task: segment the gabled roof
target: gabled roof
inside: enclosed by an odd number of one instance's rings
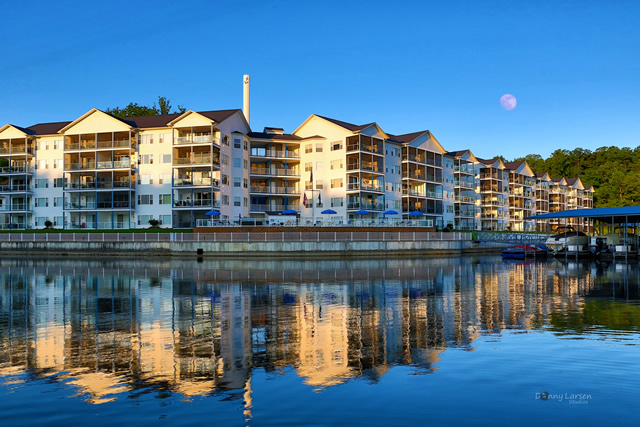
[[[419,137],[425,134],[429,134],[430,136],[430,131],[428,130],[423,130],[425,131],[421,131],[410,133],[400,135],[396,135],[388,134],[389,138],[393,141],[401,143],[409,143],[413,141]]]
[[[42,123],[33,125],[28,128],[33,131],[38,135],[51,135],[58,134],[59,130],[65,127],[71,123],[70,121],[66,121],[62,122]]]
[[[133,126],[139,129],[142,128],[152,128],[167,127],[169,123],[182,114],[178,113],[173,113],[175,114],[170,114],[150,116],[145,116],[129,117],[122,119],[129,123]]]
[[[543,172],[545,173],[538,173],[536,174],[536,178],[537,178],[544,181],[551,181],[551,179],[548,172]]]
[[[587,186],[586,188],[585,186],[585,191],[590,192],[595,192],[595,190],[593,186]]]
[[[499,158],[489,159],[485,159],[479,158],[475,157],[479,162],[484,164],[487,166],[496,168],[501,169],[505,169],[505,165],[503,161]]]
[[[93,108],[78,118],[64,126],[59,130],[59,134],[79,123],[83,120],[95,113],[100,113],[120,122],[130,127],[135,127],[135,125],[122,118],[116,117],[103,111],[96,108]]]
[[[506,168],[510,170],[516,170],[520,167],[521,167],[524,162],[525,164],[525,161],[520,161],[518,162],[506,162],[504,163]]]
[[[446,153],[447,156],[452,157],[462,158],[466,157],[465,161],[466,160],[474,162],[478,162],[478,160],[469,149],[464,150],[452,151]]]
[[[561,177],[562,178],[552,178],[551,181],[555,183],[557,183],[561,185],[566,186],[567,184],[567,180],[566,182],[565,178]]]
[[[251,132],[247,135],[251,138],[256,139],[279,140],[286,140],[299,141],[304,139],[298,136],[289,134],[280,134],[261,132]]]
[[[363,125],[357,125],[342,121],[330,118],[324,116],[316,115],[318,117],[328,121],[342,127],[346,129],[354,132],[358,132],[371,126],[375,124],[375,122],[373,122]]]
[[[11,127],[15,129],[16,129],[24,134],[29,135],[34,135],[35,133],[33,130],[27,129],[14,125],[10,124],[6,124],[0,128],[0,132],[4,131],[6,129]]]

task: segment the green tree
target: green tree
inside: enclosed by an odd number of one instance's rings
[[[106,109],[105,112],[114,116],[122,118],[130,117],[147,116],[165,114],[182,113],[187,110],[178,104],[177,110],[171,111],[171,102],[165,97],[158,96],[158,104],[154,103],[151,107],[137,104],[133,102],[124,107],[115,107]]]

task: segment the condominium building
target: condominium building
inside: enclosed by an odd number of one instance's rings
[[[448,226],[457,230],[534,231],[536,224],[525,219],[536,214],[593,206],[593,187],[585,188],[579,178],[550,178],[548,174],[535,175],[527,163],[478,158],[468,150],[446,151],[429,130],[391,135],[374,122],[360,125],[313,114],[289,135],[282,128],[268,127],[261,132],[253,132],[247,119],[248,104],[245,111],[237,109],[180,113],[120,119],[94,108],[72,121],[38,124],[25,128],[8,124],[0,128],[0,228],[43,228],[50,222],[54,228],[79,229],[114,229],[145,228],[156,220],[161,227],[192,228],[212,220],[243,222],[246,218],[263,223],[309,223],[330,219],[335,223],[394,221],[416,223],[441,228]],[[543,231],[558,223],[542,221],[536,226]]]

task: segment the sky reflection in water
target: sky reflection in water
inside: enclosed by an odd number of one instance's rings
[[[61,423],[79,420],[104,423],[166,419],[172,423],[277,424],[411,424],[428,422],[509,423],[516,417],[524,424],[553,416],[556,421],[595,423],[607,421],[609,411],[615,407],[620,420],[633,421],[640,369],[636,366],[640,320],[638,263],[600,264],[559,260],[506,263],[497,257],[428,259],[304,260],[143,260],[0,260],[0,408],[8,421]]]

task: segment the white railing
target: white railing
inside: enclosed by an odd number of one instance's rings
[[[437,232],[417,231],[408,229],[400,231],[374,230],[348,231],[331,230],[297,231],[283,227],[282,231],[271,228],[264,231],[243,232],[239,231],[221,231],[214,233],[141,233],[113,232],[107,233],[97,232],[93,233],[81,232],[19,233],[6,233],[0,234],[0,242],[94,242],[98,243],[109,242],[253,242],[338,242],[360,241],[375,242],[398,241],[402,242],[417,241],[449,241],[472,240],[472,233],[450,232]]]

